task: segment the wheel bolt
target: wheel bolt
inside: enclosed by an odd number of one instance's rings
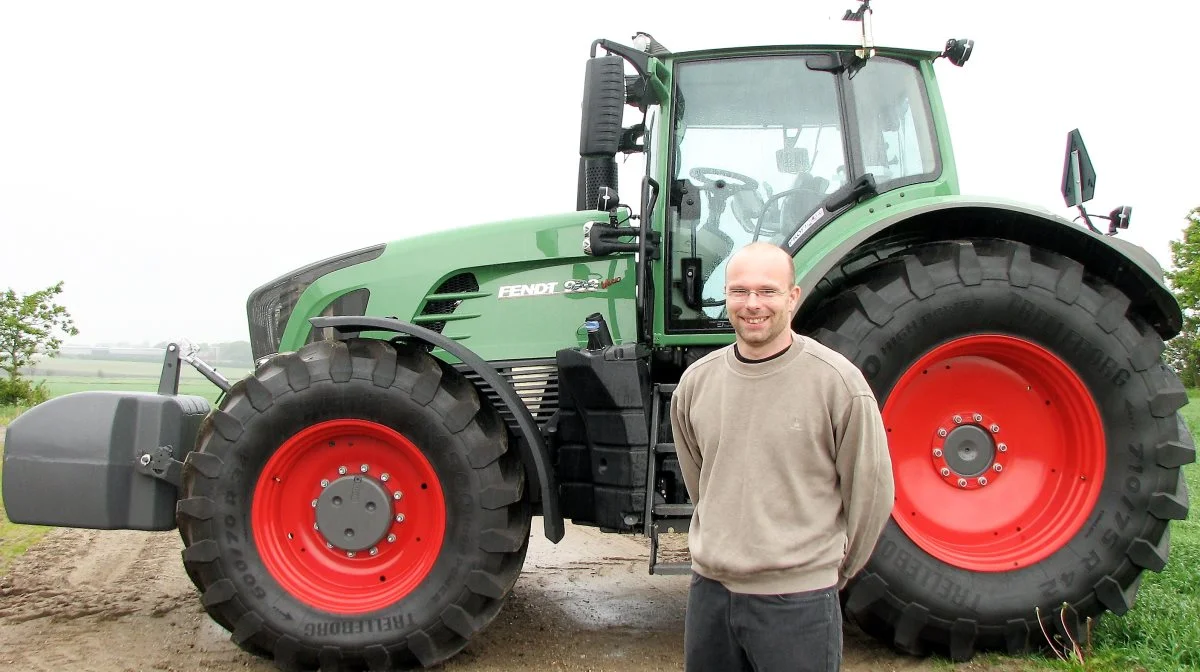
[[[345,475],[348,471],[347,467],[343,466],[339,466],[338,471],[339,475]]]
[[[992,424],[990,428],[993,434],[994,433],[998,433],[1000,430],[999,426],[996,424]]]
[[[997,447],[997,449],[1001,452],[1005,452],[1009,449],[1005,443],[999,443]]]
[[[319,530],[319,526],[318,523],[314,522],[313,527],[314,530]]]
[[[390,479],[390,475],[387,473],[382,473],[380,477],[380,481],[386,482]]]
[[[939,458],[943,456],[943,451],[940,449],[936,449],[936,447],[933,451],[933,455],[935,458]]]
[[[387,537],[387,542],[390,543],[394,543],[396,540],[396,535],[394,534],[389,534]]]
[[[311,503],[312,508],[316,508],[318,505],[318,501],[317,499],[313,499]]]
[[[947,430],[943,428],[939,428],[937,432],[938,436],[943,438],[947,436],[948,435],[948,431]]]
[[[985,486],[989,483],[986,477],[980,476],[977,480],[978,484],[981,486]]]
[[[400,513],[396,515],[395,519],[397,523],[402,523],[405,519],[405,515],[402,513]]]
[[[329,483],[328,479],[322,479],[320,483],[320,487],[324,488],[328,487]]]
[[[363,463],[360,467],[360,472],[363,473],[367,473],[369,470],[369,465]]]
[[[981,422],[983,418],[981,414],[977,413],[973,414],[973,420],[976,422]]]
[[[356,557],[356,553],[353,551],[347,551],[346,553],[347,557],[352,558]]]
[[[958,480],[958,484],[960,488],[964,488],[967,486],[967,482],[965,478],[961,478]]]
[[[962,418],[960,415],[956,415],[952,417],[952,419],[955,424],[961,424],[962,420]]]
[[[327,549],[333,549],[333,547],[332,543],[326,542],[325,546],[326,546]]]
[[[993,469],[998,473],[1002,471],[1003,470],[1003,466],[1001,464],[997,463],[998,464],[994,464]]]
[[[943,467],[940,471],[941,475],[944,477],[949,477],[951,472],[949,468]]]
[[[374,556],[378,554],[378,550],[377,547],[372,547],[369,551],[369,556]]]
[[[393,493],[393,498],[396,500],[400,500],[403,496],[401,491],[398,490]]]

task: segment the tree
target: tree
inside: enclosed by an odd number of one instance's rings
[[[0,295],[0,370],[5,371],[12,382],[20,380],[20,371],[34,362],[39,355],[53,357],[58,353],[62,343],[61,336],[75,336],[79,333],[66,309],[54,300],[62,292],[63,281],[52,286],[21,297],[11,287]]]
[[[1183,312],[1183,326],[1181,332],[1167,344],[1166,359],[1187,387],[1195,387],[1200,381],[1200,207],[1195,207],[1186,216],[1188,224],[1184,229],[1182,239],[1170,241],[1172,268],[1165,275]]]

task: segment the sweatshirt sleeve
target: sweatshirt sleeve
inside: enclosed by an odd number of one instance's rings
[[[687,392],[682,382],[672,395],[671,406],[671,423],[673,439],[676,446],[677,457],[685,485],[692,502],[698,502],[699,480],[702,460],[699,449],[689,418],[686,399]]]
[[[841,569],[839,589],[865,566],[890,515],[894,504],[894,484],[885,428],[875,399],[868,395],[857,395],[851,401],[836,459],[848,537],[847,550]]]

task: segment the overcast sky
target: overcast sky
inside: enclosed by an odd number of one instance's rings
[[[423,232],[574,209],[582,74],[592,39],[628,42],[635,31],[647,31],[672,50],[769,42],[844,41],[855,36],[839,18],[853,2],[609,2],[582,4],[559,2],[424,3],[154,2],[0,2],[0,286],[27,292],[65,280],[63,297],[81,332],[75,342],[246,339],[246,294],[282,272],[334,254]],[[950,36],[975,38],[976,50],[965,69],[937,62],[964,192],[1021,199],[1072,218],[1059,193],[1066,134],[1080,127],[1097,170],[1096,213],[1124,203],[1133,207],[1132,227],[1121,236],[1144,246],[1165,265],[1189,209],[1200,204],[1195,37],[1200,21],[1197,3],[1078,3],[1035,1],[874,0],[876,41],[939,50]]]

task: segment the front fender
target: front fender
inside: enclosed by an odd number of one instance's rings
[[[441,334],[410,323],[388,318],[353,316],[311,318],[310,323],[317,329],[332,328],[343,334],[367,331],[381,331],[402,334],[413,337],[444,350],[468,366],[490,386],[507,406],[515,419],[525,441],[517,444],[528,476],[540,493],[546,538],[555,543],[561,540],[565,532],[564,523],[557,497],[557,488],[544,441],[531,414],[510,384],[489,364],[473,352]]]
[[[891,214],[860,228],[841,226],[824,230],[805,246],[797,260],[797,277],[805,299],[798,311],[812,308],[823,294],[820,283],[838,272],[844,263],[856,257],[859,251],[893,242],[915,242],[973,237],[997,237],[1042,247],[1082,263],[1089,272],[1113,284],[1131,299],[1131,310],[1143,317],[1166,340],[1176,335],[1182,327],[1182,311],[1164,282],[1162,266],[1145,249],[1123,240],[1094,233],[1048,211],[1009,201],[960,197],[931,199],[892,204],[886,194],[871,202],[872,210],[891,209]]]

